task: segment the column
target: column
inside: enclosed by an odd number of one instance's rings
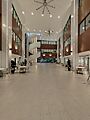
[[[76,66],[78,66],[78,0],[73,0],[75,1],[72,1],[73,12],[72,13],[72,30],[71,34],[72,32],[71,37],[73,43],[72,46],[73,44],[72,49],[73,53],[72,51],[73,57],[73,70],[76,70]]]
[[[9,47],[12,45],[11,41],[12,39],[12,31],[11,33],[12,29],[12,19],[11,14],[12,16],[11,5],[11,0],[3,0],[2,3],[2,60],[1,64],[3,68],[8,68],[9,66],[9,54],[10,50],[9,52]],[[11,42],[11,45],[10,44]]]

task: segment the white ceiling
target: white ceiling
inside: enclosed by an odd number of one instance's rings
[[[44,33],[45,30],[49,30],[49,29],[54,31],[53,34],[53,35],[56,34],[56,30],[58,33],[61,29],[61,21],[63,15],[69,7],[71,3],[71,0],[55,0],[50,3],[50,5],[54,5],[55,7],[55,9],[49,8],[50,11],[53,16],[51,19],[49,15],[47,12],[48,11],[45,11],[45,15],[42,17],[41,15],[42,11],[42,7],[40,10],[36,11],[36,7],[37,8],[41,5],[39,4],[34,2],[34,0],[17,0],[18,2],[18,3],[22,9],[23,12],[24,10],[25,14],[23,15],[25,19],[24,21],[25,27],[26,25],[28,29],[29,29],[32,33],[35,28],[36,32],[40,32],[38,31],[40,30]],[[34,14],[32,17],[31,12],[35,13]],[[59,16],[61,17],[59,20],[58,17]],[[42,0],[36,0],[39,1],[44,1]],[[51,0],[46,0],[49,1]],[[53,36],[54,37],[57,35]]]

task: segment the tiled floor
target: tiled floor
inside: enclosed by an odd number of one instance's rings
[[[82,75],[76,75],[71,72],[65,71],[65,69],[59,65],[53,64],[41,64],[33,66],[32,66],[30,70],[30,73],[22,74],[9,75],[5,78],[0,78],[0,120],[90,120],[90,84],[83,84],[85,79],[86,78]]]

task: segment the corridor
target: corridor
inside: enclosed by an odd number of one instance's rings
[[[90,120],[90,84],[83,84],[85,78],[81,75],[77,75],[71,72],[66,71],[65,68],[59,65],[53,64],[37,64],[39,65],[34,65],[30,67],[30,72],[25,74],[19,74],[17,73],[13,75],[9,75],[3,78],[0,78],[0,120]]]

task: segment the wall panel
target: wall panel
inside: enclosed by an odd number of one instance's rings
[[[82,33],[79,37],[79,43],[78,41],[79,47],[78,48],[79,54],[81,52],[90,51],[90,28],[88,28],[86,32]]]
[[[2,0],[0,0],[0,50],[2,50]]]
[[[79,23],[85,18],[90,11],[90,0],[81,0],[81,6],[79,8]]]
[[[87,30],[86,27],[87,27],[86,20],[90,13],[90,0],[81,0],[81,3],[79,7],[79,12],[78,10],[79,14],[79,18],[78,16],[79,22],[79,26],[78,24],[79,30],[79,34],[78,47],[78,51],[79,53],[82,52],[90,51],[90,26]],[[80,31],[81,30],[84,32],[80,33]],[[81,29],[80,27],[81,25]]]

